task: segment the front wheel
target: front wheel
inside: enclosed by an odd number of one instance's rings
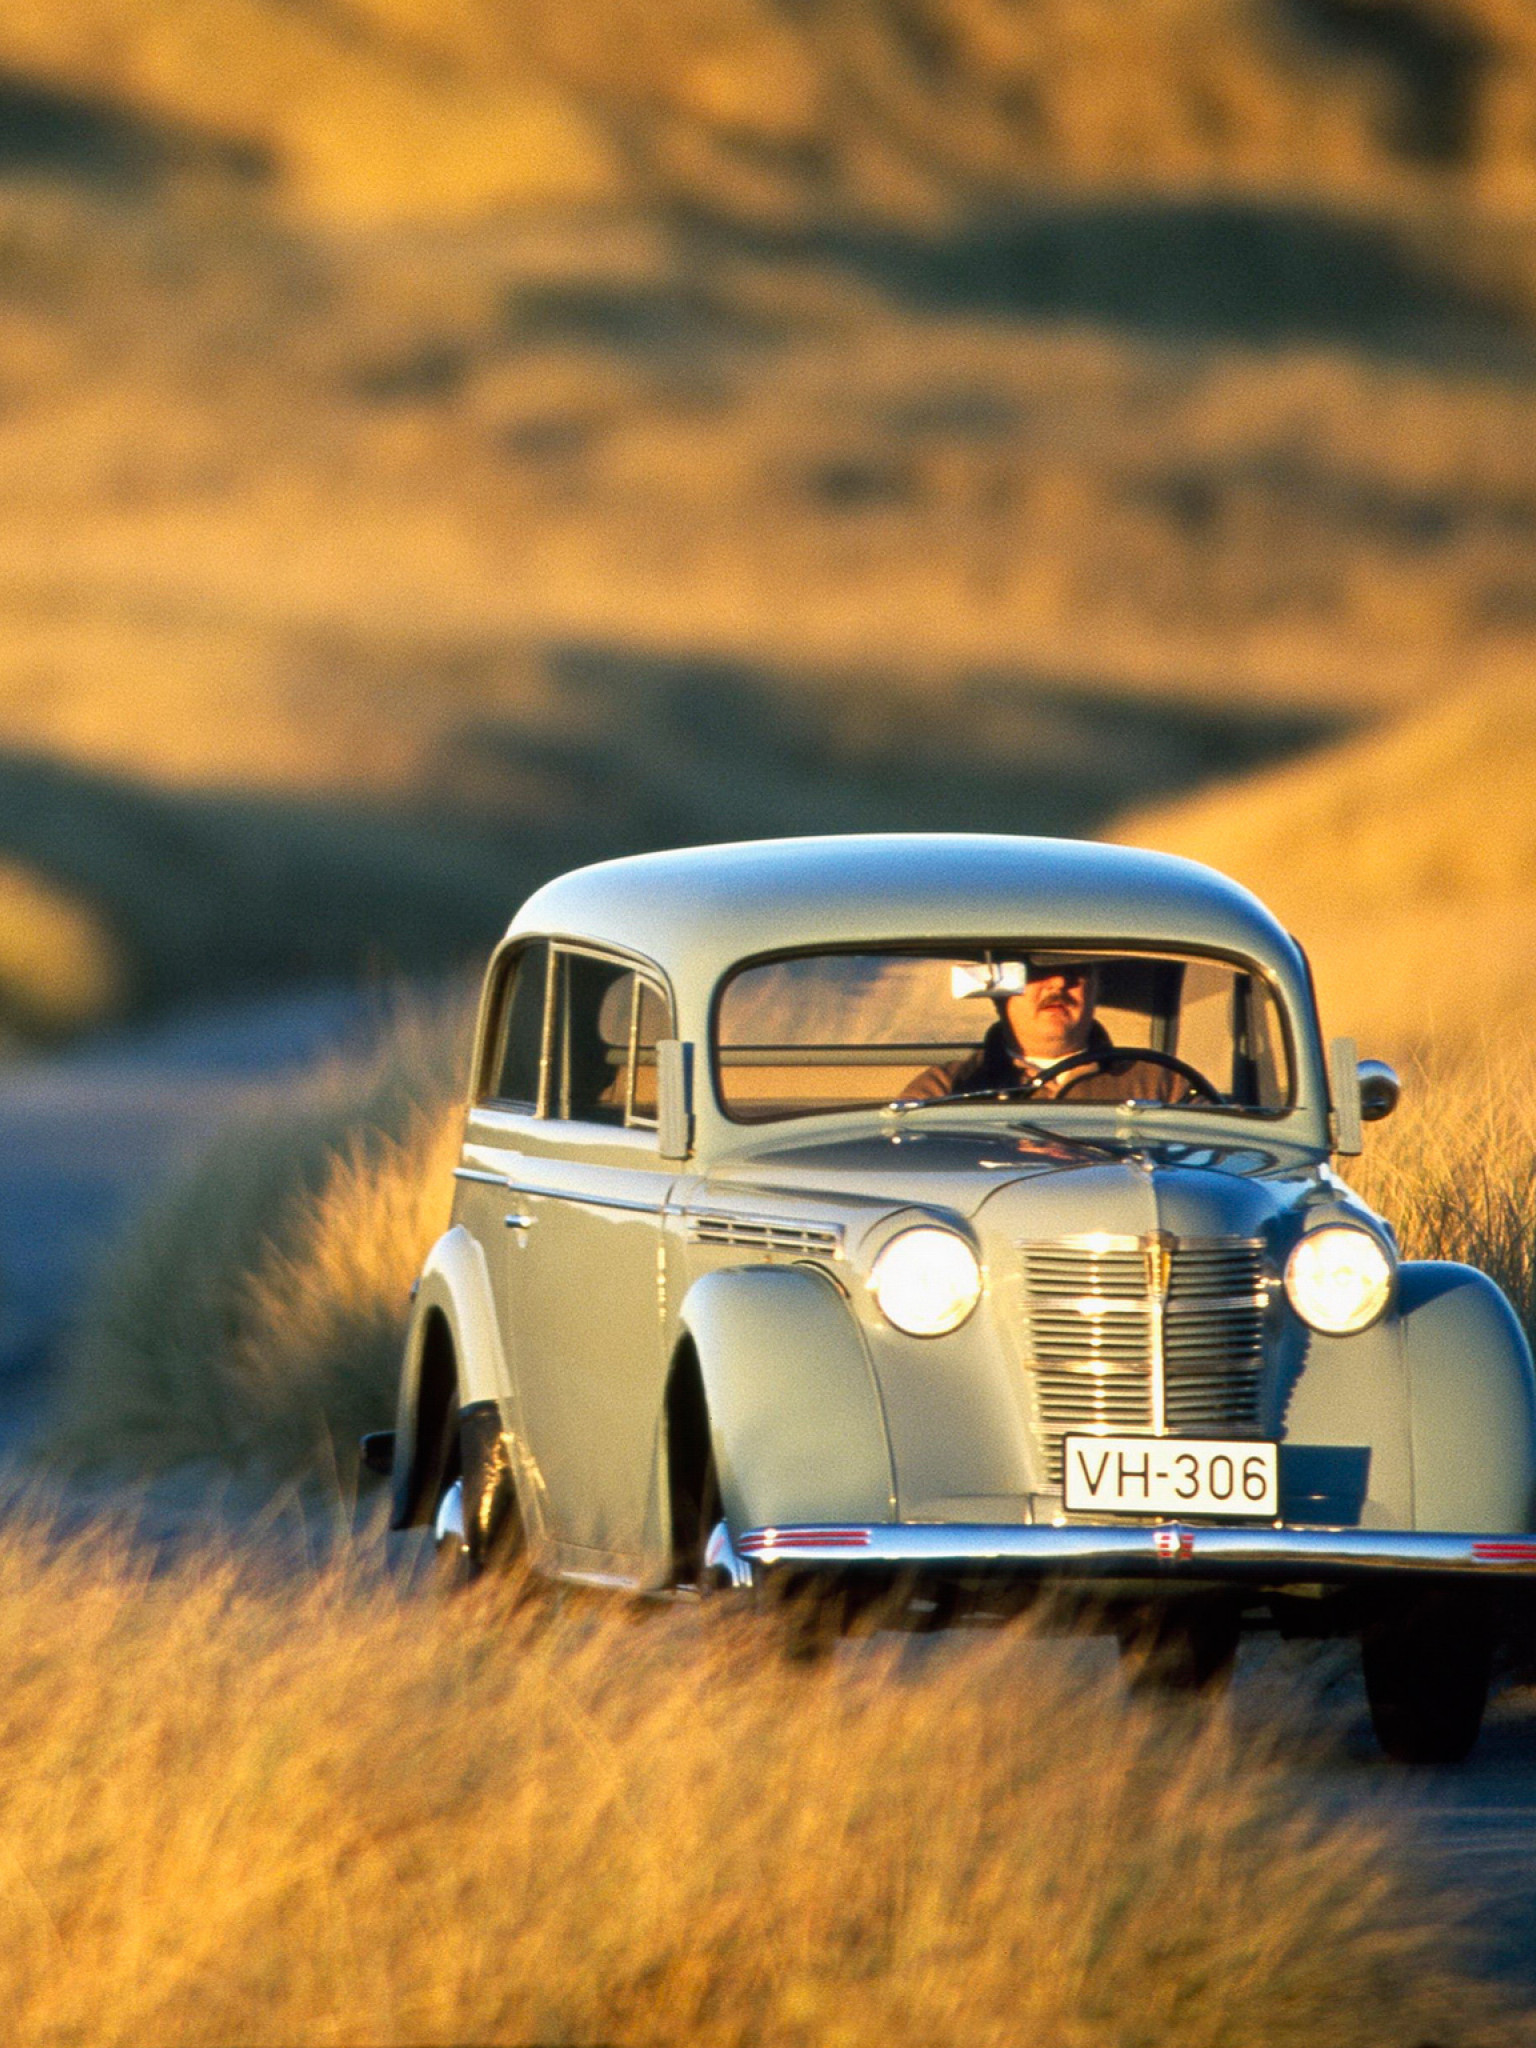
[[[1394,1761],[1414,1765],[1446,1765],[1462,1761],[1474,1747],[1481,1729],[1489,1689],[1494,1643],[1491,1619],[1483,1602],[1474,1595],[1436,1588],[1414,1597],[1386,1602],[1361,1629],[1363,1676],[1373,1727],[1383,1752]]]

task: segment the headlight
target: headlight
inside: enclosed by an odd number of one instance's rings
[[[973,1311],[982,1291],[981,1269],[969,1244],[955,1233],[939,1227],[921,1226],[903,1231],[888,1242],[875,1260],[869,1283],[882,1313],[896,1328],[914,1336],[936,1336],[957,1329]]]
[[[1302,1237],[1290,1255],[1284,1276],[1288,1300],[1306,1323],[1323,1334],[1352,1334],[1369,1326],[1383,1314],[1390,1298],[1394,1267],[1390,1256],[1373,1234],[1354,1226],[1337,1225],[1320,1228]]]

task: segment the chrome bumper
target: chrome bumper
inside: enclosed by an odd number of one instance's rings
[[[1269,1585],[1345,1581],[1389,1572],[1536,1580],[1536,1536],[1233,1526],[1168,1522],[1154,1525],[1077,1525],[905,1524],[752,1528],[733,1542],[722,1523],[713,1534],[707,1562],[732,1584],[749,1585],[758,1568],[881,1570],[942,1575],[1090,1576],[1159,1580],[1240,1580]]]

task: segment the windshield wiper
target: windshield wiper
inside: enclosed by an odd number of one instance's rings
[[[1008,1129],[1047,1145],[1065,1145],[1090,1152],[1116,1163],[1123,1161],[1136,1147],[1124,1146],[1079,1134],[1056,1131],[1046,1126],[1026,1121],[1009,1121]]]
[[[1036,1092],[1036,1083],[1029,1082],[1020,1084],[1006,1084],[1002,1087],[958,1092],[928,1097],[895,1098],[883,1106],[892,1113],[903,1114],[930,1108],[979,1101],[1004,1101],[1017,1096],[1027,1100],[1032,1098]]]
[[[1044,1144],[1068,1146],[1116,1162],[1123,1160],[1134,1147],[1119,1146],[1106,1141],[1079,1134],[1053,1130],[1046,1126],[1025,1121],[1010,1120],[1008,1128]],[[884,1106],[893,1113],[902,1114],[937,1106],[980,1101],[1005,1101],[1013,1097],[1032,1098],[1036,1092],[1034,1084],[1027,1083],[931,1097],[898,1098]]]

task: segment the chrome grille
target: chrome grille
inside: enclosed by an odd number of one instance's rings
[[[1087,1376],[1071,1372],[1040,1371],[1036,1378],[1040,1416],[1047,1430],[1056,1432],[1054,1451],[1058,1480],[1061,1454],[1059,1437],[1065,1431],[1097,1427],[1112,1431],[1135,1431],[1147,1428],[1149,1419],[1147,1378],[1143,1373],[1109,1373]]]
[[[1155,1431],[1159,1394],[1165,1434],[1255,1435],[1261,1422],[1264,1325],[1268,1298],[1261,1243],[1250,1240],[1183,1241],[1154,1236],[1145,1240],[1100,1238],[1023,1246],[1029,1358],[1049,1483],[1061,1485],[1064,1435],[1070,1432],[1134,1433]]]
[[[1109,1249],[1091,1245],[1040,1244],[1025,1247],[1025,1276],[1032,1293],[1107,1298],[1140,1297],[1145,1291],[1145,1258],[1140,1249]]]

